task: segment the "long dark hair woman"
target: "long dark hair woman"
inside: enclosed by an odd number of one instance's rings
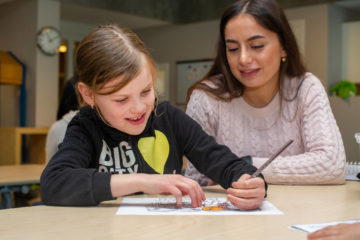
[[[342,138],[330,107],[327,94],[319,79],[311,73],[306,72],[297,43],[286,16],[276,0],[241,0],[235,2],[224,11],[220,23],[216,57],[212,66],[206,76],[190,88],[188,94],[187,114],[197,121],[218,142],[226,145],[239,156],[249,155],[253,156],[253,163],[257,168],[272,155],[275,150],[292,138],[295,142],[263,172],[267,182],[278,184],[342,184],[345,179],[345,156]],[[189,162],[185,175],[196,180],[202,185],[211,185],[214,181],[202,175]]]

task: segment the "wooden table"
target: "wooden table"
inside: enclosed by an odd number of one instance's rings
[[[40,177],[42,172],[46,165],[43,164],[24,164],[22,165],[12,165],[0,166],[0,189],[2,196],[1,208],[11,208],[12,206],[11,192],[17,191],[21,191],[21,187],[25,187],[32,184],[40,184]]]
[[[306,233],[287,228],[291,225],[316,223],[360,218],[360,182],[348,182],[344,185],[334,186],[299,186],[269,185],[268,200],[284,213],[283,215],[257,215],[225,216],[125,216],[115,215],[121,200],[105,202],[95,207],[63,207],[41,206],[9,209],[0,211],[0,227],[1,239],[47,239],[104,239],[108,240],[115,239],[153,239],[157,240],[168,239],[176,240],[193,239],[207,240],[212,239],[244,239],[289,240],[306,239]],[[224,191],[218,187],[205,188],[205,192],[208,197],[218,197],[225,196]]]

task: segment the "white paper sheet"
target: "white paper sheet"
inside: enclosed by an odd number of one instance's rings
[[[360,180],[357,176],[360,172],[360,163],[358,162],[355,162],[351,163],[347,163],[346,170],[346,180],[360,181]]]
[[[352,220],[349,220],[333,222],[319,223],[314,224],[310,224],[294,225],[289,227],[292,228],[294,228],[293,229],[302,231],[307,233],[311,233],[328,226],[334,225],[342,223],[351,223],[360,222],[360,219],[356,219]]]
[[[193,208],[191,205],[191,201],[189,197],[184,197],[181,209],[176,208],[176,204],[175,198],[139,198],[125,197],[122,202],[116,214],[119,215],[269,215],[284,214],[280,211],[272,204],[269,201],[265,200],[259,209],[254,210],[250,211],[244,211],[235,207],[228,202],[226,202],[226,198],[207,198],[203,203],[203,207]],[[223,210],[203,210],[207,208],[215,206],[218,206],[218,209],[223,207]]]

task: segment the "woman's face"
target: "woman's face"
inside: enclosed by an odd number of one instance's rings
[[[102,115],[110,125],[118,130],[131,135],[137,135],[143,132],[144,130],[150,115],[154,107],[155,98],[153,78],[149,66],[145,64],[141,72],[125,86],[116,92],[106,95],[95,94],[95,103],[100,110]],[[107,83],[101,91],[105,92],[112,88],[118,81],[122,81],[122,75]]]
[[[229,20],[225,28],[225,38],[227,59],[232,73],[245,87],[245,92],[247,88],[252,88],[253,90],[270,86],[277,86],[277,82],[279,78],[279,73],[281,58],[286,56],[286,53],[283,49],[278,38],[277,34],[265,28],[258,24],[253,16],[249,14],[241,14]]]

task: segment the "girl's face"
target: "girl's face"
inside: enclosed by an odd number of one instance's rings
[[[253,16],[249,14],[241,14],[229,20],[225,28],[225,38],[227,59],[232,73],[245,87],[245,93],[248,87],[254,89],[272,86],[277,86],[278,81],[281,58],[286,56],[286,53],[283,49],[278,38],[277,34],[265,28],[258,24]]]
[[[94,94],[94,102],[100,110],[102,115],[110,125],[118,130],[131,135],[137,135],[143,132],[147,123],[149,117],[154,107],[155,95],[152,75],[149,67],[145,65],[140,73],[126,85],[118,91],[108,95]],[[118,81],[122,81],[122,75],[104,85],[104,88],[100,90],[105,92],[113,87]]]

